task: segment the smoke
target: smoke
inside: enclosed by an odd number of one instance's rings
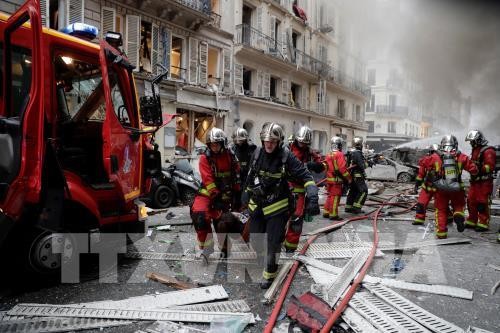
[[[456,111],[457,106],[470,96],[472,104],[470,122],[463,130],[477,128],[485,131],[487,136],[495,136],[499,144],[498,124],[500,120],[500,3],[496,1],[418,0],[355,0],[349,2],[349,12],[361,14],[360,8],[366,5],[369,9],[364,12],[358,33],[361,38],[360,42],[366,46],[365,59],[372,60],[376,50],[385,49],[385,60],[401,66],[407,76],[411,77],[422,89],[421,93],[425,102],[425,107],[433,110],[434,115],[445,115]]]

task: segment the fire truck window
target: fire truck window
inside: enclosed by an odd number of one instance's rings
[[[132,117],[130,116],[127,108],[125,102],[122,92],[118,83],[119,81],[117,73],[111,68],[108,68],[111,88],[111,96],[114,109],[116,115],[121,124],[125,126],[130,126],[132,125],[131,121]]]
[[[31,80],[32,76],[31,67],[31,51],[27,49],[18,47],[13,47],[12,66],[12,110],[8,117],[18,117],[24,112],[29,100],[29,93],[31,89]],[[0,44],[0,73],[3,73],[3,45]],[[0,84],[0,97],[3,92],[3,88]]]
[[[58,55],[55,60],[55,68],[59,106],[59,110],[63,120],[69,116],[72,119],[82,119],[103,120],[105,116],[105,107],[103,90],[102,85],[102,77],[99,65],[75,59],[69,56]],[[62,99],[62,91],[67,105],[64,105],[64,99]]]

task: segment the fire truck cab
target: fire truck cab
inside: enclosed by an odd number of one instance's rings
[[[3,255],[14,256],[13,248],[32,269],[39,271],[52,271],[60,268],[61,258],[50,250],[62,233],[86,233],[97,230],[117,232],[144,233],[146,209],[137,198],[149,190],[150,178],[161,170],[159,152],[152,148],[151,138],[162,122],[161,107],[157,96],[139,99],[136,92],[131,65],[123,54],[103,40],[98,44],[42,27],[39,0],[28,0],[13,16],[0,15],[0,58],[2,79],[0,90],[0,243]]]

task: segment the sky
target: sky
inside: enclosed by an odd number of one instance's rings
[[[443,110],[438,109],[437,112],[448,112],[447,103],[459,97],[472,97],[472,108],[470,128],[478,128],[499,139],[496,145],[500,143],[500,1],[492,1],[472,0],[468,1],[448,0],[350,0],[348,8],[362,15],[360,28],[364,39],[363,44],[368,46],[364,57],[368,59],[375,53],[373,48],[382,46],[388,50],[386,57],[388,61],[398,63],[422,86],[428,99],[441,102],[433,105],[440,105]],[[493,120],[497,122],[495,127]]]

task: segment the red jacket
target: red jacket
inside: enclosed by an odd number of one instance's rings
[[[457,165],[458,170],[458,174],[459,180],[463,170],[467,171],[473,176],[478,175],[478,169],[473,161],[465,154],[459,152],[455,152],[455,158]],[[442,167],[443,163],[442,159],[440,155],[435,153],[430,156],[430,163],[433,169],[428,171],[431,172],[435,175],[442,177],[444,176]],[[463,187],[463,183],[461,181],[461,187]]]
[[[334,151],[326,156],[325,162],[327,170],[327,183],[332,184],[341,184],[344,178],[349,181],[352,179],[350,175],[347,167],[347,163],[343,153],[340,151]]]
[[[299,147],[296,141],[295,141],[290,144],[290,148],[291,152],[295,155],[298,160],[307,166],[307,163],[312,162],[321,163],[321,156],[315,152],[308,146],[302,147],[304,148]],[[289,182],[292,187],[294,188],[293,192],[304,192],[304,187],[301,185],[293,182]]]
[[[484,146],[478,147],[473,148],[471,156],[471,160],[475,163],[478,168],[479,172],[477,176],[472,180],[474,181],[483,180],[487,180],[492,179],[493,173],[495,168],[496,160],[496,150],[492,147],[488,147],[483,153],[482,159],[480,162],[480,153]]]
[[[419,169],[415,180],[419,183],[423,183],[423,188],[428,191],[434,191],[436,190],[432,182],[432,178],[430,173],[434,170],[433,162],[436,158],[440,159],[439,155],[435,152],[430,155],[423,156],[418,162]],[[436,155],[435,157],[432,155]]]
[[[229,150],[225,149],[220,153],[216,154],[210,152],[207,147],[207,152],[200,156],[199,165],[199,170],[202,180],[202,188],[200,191],[201,194],[209,197],[212,199],[222,192],[222,200],[229,200],[233,191],[240,191],[240,187],[239,174],[240,168],[234,157]]]

